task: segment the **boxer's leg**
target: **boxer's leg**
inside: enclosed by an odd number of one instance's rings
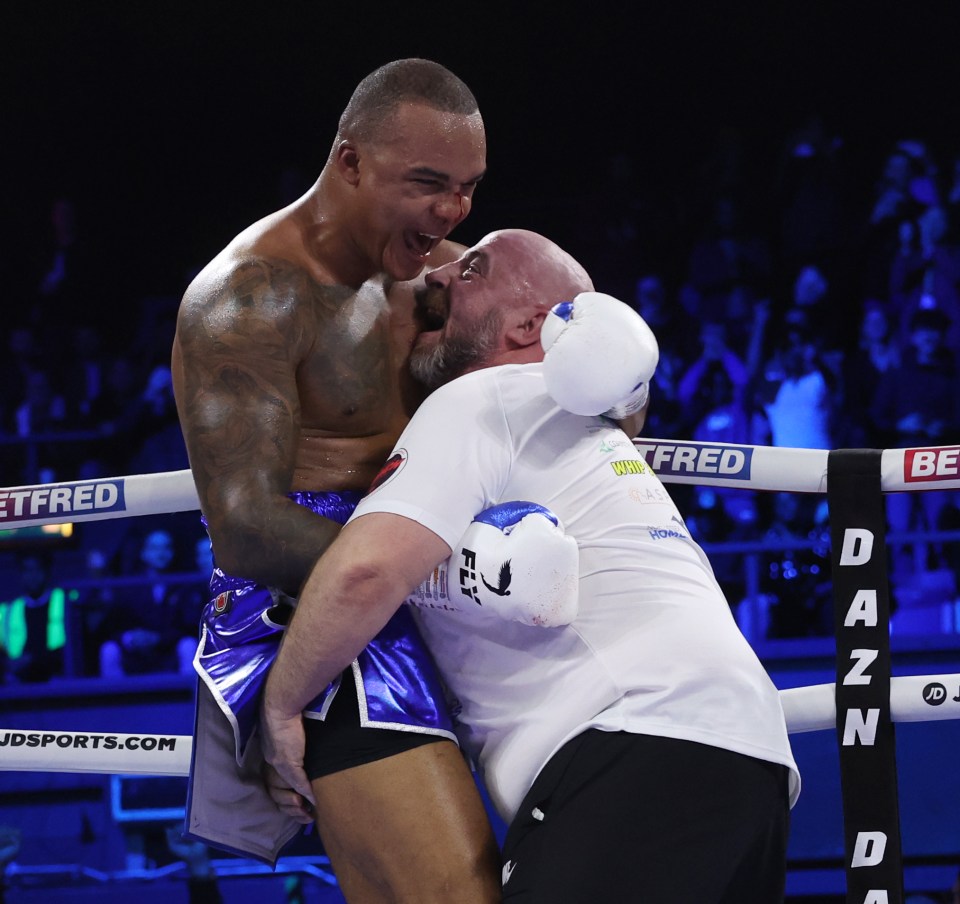
[[[319,834],[349,904],[372,904],[382,902],[407,902],[411,904],[500,902],[499,852],[477,788],[458,748],[453,742],[443,739],[313,780]]]
[[[451,741],[433,734],[360,727],[354,683],[349,673],[323,722],[307,718],[307,769],[317,802],[317,828],[346,899],[352,904],[407,902],[411,904],[494,902],[500,901],[500,863],[498,847],[476,784],[459,748]]]

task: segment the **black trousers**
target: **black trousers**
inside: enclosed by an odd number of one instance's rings
[[[547,763],[524,800],[506,835],[503,853],[504,902],[512,904],[780,904],[784,898],[787,841],[789,830],[788,771],[785,767],[702,744],[653,736],[590,730],[569,741]]]

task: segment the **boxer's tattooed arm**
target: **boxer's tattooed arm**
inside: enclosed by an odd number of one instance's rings
[[[293,476],[301,422],[296,370],[310,351],[319,323],[331,317],[345,290],[320,288],[294,267],[260,262],[247,264],[226,275],[191,288],[180,310],[174,353],[177,407],[203,512],[207,519],[219,566],[225,570],[296,594],[315,560],[338,532],[336,525],[285,499]]]

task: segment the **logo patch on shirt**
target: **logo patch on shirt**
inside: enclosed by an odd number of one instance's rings
[[[215,598],[213,607],[216,614],[221,614],[229,610],[231,599],[231,591],[226,591],[221,593]]]
[[[653,472],[649,465],[643,460],[628,459],[610,462],[611,466],[617,476],[634,475],[652,475]]]
[[[686,540],[690,538],[682,531],[672,528],[662,527],[664,528],[648,528],[648,534],[652,540],[659,540],[675,538]]]
[[[645,487],[642,489],[634,488],[629,491],[628,496],[633,501],[642,504],[667,504],[672,502],[666,490],[661,487]]]
[[[600,443],[600,451],[603,453],[613,453],[617,448],[625,446],[632,442],[628,439],[613,438],[605,436]]]
[[[381,469],[370,485],[369,492],[372,492],[382,486],[401,470],[407,459],[407,454],[405,449],[399,449],[394,452]]]

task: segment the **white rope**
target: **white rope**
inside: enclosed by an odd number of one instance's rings
[[[181,776],[188,775],[192,746],[191,736],[168,736],[94,733],[0,728],[0,770]],[[960,719],[960,675],[955,674],[901,677],[891,678],[891,716],[894,722],[912,722]],[[836,728],[835,685],[831,683],[781,690],[780,694],[789,732],[793,734]]]
[[[167,736],[136,734],[19,729],[0,729],[0,769],[15,771],[67,772],[183,776],[188,775],[193,739],[189,736]]]
[[[199,502],[191,471],[185,470],[83,481],[73,481],[0,489],[0,529],[40,526],[46,524],[66,522],[85,522],[117,518],[198,510]]]
[[[636,439],[633,443],[664,483],[708,485],[771,491],[789,491],[809,493],[825,493],[828,452],[823,450],[714,444],[652,439]]]
[[[960,673],[939,675],[896,677],[891,678],[890,693],[891,720],[895,722],[916,722],[960,719]],[[836,724],[835,684],[831,683],[781,690],[780,695],[789,733],[794,734],[834,728]]]
[[[710,485],[769,491],[787,491],[809,493],[826,493],[829,450],[821,450],[648,439],[636,439],[633,443],[665,483]],[[881,490],[885,492],[960,489],[960,446],[883,450],[881,457]]]
[[[200,503],[190,470],[168,472],[0,489],[0,529],[39,526],[67,521],[79,522],[197,510]],[[828,451],[649,439],[636,439],[635,446],[665,483],[712,485],[767,491],[826,493]],[[192,737],[0,729],[0,769],[19,771],[89,772],[184,776],[188,774]],[[883,450],[881,460],[881,490],[887,492],[960,488],[960,446]],[[960,718],[960,675],[891,678],[891,719],[906,722]],[[823,684],[780,691],[790,734],[835,728],[835,684]]]
[[[198,510],[200,501],[189,469],[85,481],[72,481],[0,489],[0,529],[64,522],[83,522],[116,518]],[[826,493],[828,450],[702,443],[639,438],[633,443],[665,483],[712,485],[766,491]],[[950,489],[960,489],[960,446],[883,450],[881,461],[881,489],[886,492]]]

